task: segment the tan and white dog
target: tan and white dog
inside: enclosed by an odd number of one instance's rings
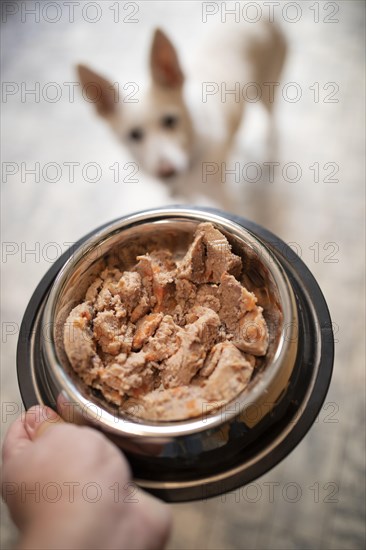
[[[116,135],[129,150],[141,169],[165,182],[173,195],[192,201],[195,197],[205,195],[213,203],[229,210],[233,209],[232,200],[221,171],[233,145],[234,139],[242,120],[247,96],[257,94],[271,119],[274,92],[279,79],[285,57],[286,45],[282,33],[274,24],[265,21],[252,24],[247,23],[234,26],[221,25],[215,32],[214,37],[205,42],[199,54],[195,54],[188,79],[183,73],[177,53],[172,43],[161,30],[155,30],[150,53],[151,84],[136,102],[124,102],[111,83],[84,65],[78,65],[79,78],[85,92],[97,86],[99,93],[94,95],[97,112],[108,122]]]

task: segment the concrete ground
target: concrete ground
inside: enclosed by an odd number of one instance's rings
[[[364,157],[365,83],[365,7],[362,1],[319,2],[282,3],[274,12],[288,39],[289,53],[282,84],[297,83],[289,92],[301,91],[297,101],[279,99],[276,113],[279,131],[278,169],[274,183],[242,181],[238,186],[238,212],[271,230],[296,249],[321,285],[330,309],[336,333],[336,360],[332,384],[317,423],[290,456],[256,482],[255,494],[250,492],[173,506],[175,525],[168,549],[360,549],[365,547],[364,423],[365,407],[364,224],[365,170]],[[3,243],[1,300],[2,322],[2,436],[21,404],[16,377],[15,356],[19,323],[34,289],[55,258],[73,242],[98,225],[128,212],[173,202],[163,185],[140,173],[138,183],[114,182],[110,166],[117,160],[122,168],[130,158],[75,90],[74,102],[68,95],[76,79],[73,66],[82,60],[111,78],[119,78],[122,83],[142,80],[146,54],[153,27],[162,26],[174,39],[187,64],[201,33],[206,31],[201,2],[146,2],[118,3],[106,1],[98,3],[101,13],[83,10],[88,2],[80,2],[72,22],[62,2],[58,2],[61,12],[41,12],[39,23],[31,14],[21,13],[22,3],[30,10],[36,3],[6,2],[8,15],[4,14],[2,26],[2,77],[7,93],[2,102],[2,239]],[[3,506],[1,548],[13,548],[18,534]],[[99,182],[86,181],[82,170],[88,162],[98,162],[103,173]],[[41,172],[50,161],[61,166],[60,178],[52,183],[56,172]],[[68,176],[67,162],[77,162],[74,181]],[[256,152],[247,148],[239,159],[256,160]],[[287,484],[296,483],[300,490],[296,503]],[[25,172],[39,162],[40,178]],[[220,17],[220,4],[210,3],[215,14],[209,17]],[[48,100],[56,89],[62,93],[58,101]],[[276,484],[273,499],[267,490],[270,481]],[[35,87],[39,86],[39,97],[24,93]],[[241,10],[239,16],[253,18],[254,12]],[[256,2],[257,9],[268,10],[262,2]],[[51,81],[59,87],[46,88]]]

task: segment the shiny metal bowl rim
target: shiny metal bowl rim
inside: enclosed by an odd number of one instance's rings
[[[286,327],[296,327],[297,314],[295,300],[291,286],[286,274],[274,255],[252,232],[226,217],[208,211],[181,207],[177,208],[157,208],[124,217],[109,224],[98,231],[85,241],[82,246],[75,250],[58,273],[47,299],[43,316],[44,326],[54,327],[54,317],[57,301],[69,277],[78,263],[110,237],[133,225],[177,219],[191,221],[199,223],[204,221],[219,225],[225,230],[261,253],[262,262],[269,270],[277,286],[283,313],[283,328],[275,355],[270,367],[266,369],[261,378],[249,392],[244,392],[236,398],[240,411],[254,402],[262,395],[277,375],[282,363],[286,358],[292,339],[285,332]],[[62,367],[57,356],[53,331],[51,331],[48,338],[43,339],[42,345],[49,372],[54,382],[68,402],[78,406],[81,411],[86,411],[88,421],[106,432],[125,437],[150,437],[154,439],[183,436],[201,432],[225,423],[238,414],[237,406],[232,411],[228,403],[223,414],[223,410],[219,410],[207,416],[175,422],[161,422],[149,423],[115,416],[83,396]]]

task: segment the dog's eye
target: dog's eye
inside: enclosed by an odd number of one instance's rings
[[[162,118],[161,123],[164,128],[172,129],[175,128],[178,122],[178,118],[176,116],[172,115],[166,115]]]
[[[128,135],[129,139],[135,141],[141,141],[143,138],[143,132],[142,130],[138,128],[135,128],[131,130]]]

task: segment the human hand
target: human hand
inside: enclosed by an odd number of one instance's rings
[[[170,510],[165,504],[137,488],[131,480],[130,468],[123,454],[101,433],[91,428],[67,424],[51,409],[37,406],[32,408],[13,423],[6,436],[3,447],[2,493],[14,521],[21,531],[20,549],[30,548],[45,549],[122,549],[157,550],[163,547],[168,537],[171,524]]]

